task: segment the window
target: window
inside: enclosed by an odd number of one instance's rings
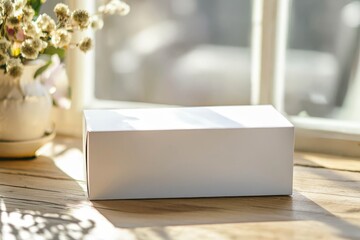
[[[357,97],[360,86],[357,81],[359,69],[360,29],[360,1],[348,0],[339,0],[335,1],[321,0],[312,1],[294,0],[292,4],[286,67],[286,81],[285,110],[288,114],[293,115],[346,120],[360,120],[360,116],[355,116],[359,113],[355,111]]]
[[[89,107],[96,106],[118,106],[131,107],[144,106],[142,102],[160,104],[184,105],[267,104],[272,104],[289,117],[296,127],[296,144],[298,149],[360,156],[360,140],[359,112],[355,108],[360,105],[359,28],[359,0],[182,0],[131,0],[132,12],[125,18],[109,17],[105,19],[105,28],[96,34],[96,52],[85,56],[71,52],[70,76],[75,94],[74,109],[79,110],[84,104]],[[70,1],[72,8],[78,7],[96,9],[92,1]],[[94,73],[85,67],[95,63],[96,69]]]
[[[250,52],[251,30],[251,0],[228,0],[224,1],[214,0],[134,0],[130,2],[132,9],[131,13],[125,18],[114,16],[105,18],[105,28],[96,34],[96,47],[95,98],[101,99],[142,102],[177,105],[207,105],[250,104],[250,73],[251,67]]]
[[[360,66],[359,62],[360,50],[360,0],[338,0],[334,1],[322,0],[293,0],[290,10],[290,16],[285,81],[284,109],[294,123],[308,130],[306,140],[314,137],[314,131],[320,131],[324,138],[340,138],[350,142],[347,144],[353,148],[347,150],[341,154],[359,151],[358,143],[360,130],[360,113],[358,109],[360,105]],[[309,148],[304,140],[298,139],[304,149]],[[335,145],[335,151],[339,152],[337,148],[338,144],[326,142],[327,148],[331,145]],[[312,141],[312,145],[317,144]]]

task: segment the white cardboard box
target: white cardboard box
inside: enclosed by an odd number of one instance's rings
[[[86,168],[88,195],[90,199],[118,199],[165,198],[273,195],[292,195],[294,126],[271,106],[230,106],[228,107],[211,107],[106,110],[84,110],[84,149],[86,161]]]

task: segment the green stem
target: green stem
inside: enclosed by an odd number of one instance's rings
[[[5,28],[6,26],[7,16],[6,16],[3,23],[2,24],[1,31],[1,35],[5,37],[7,39],[6,29]]]

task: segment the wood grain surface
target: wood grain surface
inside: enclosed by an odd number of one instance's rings
[[[214,239],[218,240],[237,239],[360,239],[360,160],[308,153],[296,153],[294,171],[294,194],[289,196],[185,199],[165,199],[106,201],[87,201],[81,149],[81,140],[62,137],[58,137],[54,143],[49,144],[42,149],[42,155],[36,159],[20,160],[0,160],[0,223],[1,239],[118,239],[141,240]]]

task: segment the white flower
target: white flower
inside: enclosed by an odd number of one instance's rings
[[[30,42],[29,43],[38,51],[41,51],[46,48],[48,44],[44,41],[43,41],[39,38],[36,38],[32,39],[25,40]]]
[[[92,48],[92,39],[88,37],[84,38],[79,44],[79,49],[84,52],[86,52]]]
[[[6,21],[6,25],[10,28],[14,28],[20,25],[20,21],[18,17],[13,15],[12,15],[8,17]]]
[[[39,53],[38,48],[38,47],[34,42],[32,39],[27,39],[29,40],[25,40],[21,45],[21,53],[22,57],[26,58],[27,59],[35,59],[37,58]]]
[[[39,28],[44,32],[50,33],[54,31],[56,29],[56,25],[54,20],[51,17],[44,13],[45,14],[41,14],[37,19],[36,22]]]
[[[31,22],[35,15],[35,12],[32,7],[28,6],[24,6],[26,7],[22,8],[22,14],[23,22]]]
[[[16,11],[17,11],[25,7],[27,3],[27,0],[15,0],[14,4],[13,5]]]
[[[60,22],[63,22],[68,20],[70,16],[70,12],[69,8],[66,4],[60,3],[59,3],[55,6],[54,10],[54,14],[55,13],[57,17]]]
[[[90,24],[91,26],[94,30],[98,30],[103,28],[104,23],[102,18],[96,15],[94,15],[93,17],[92,15],[90,22],[92,23]]]
[[[16,58],[12,58],[8,60],[6,64],[6,72],[10,75],[15,78],[17,78],[21,76],[23,71],[23,66],[20,60],[21,59]]]
[[[85,10],[75,10],[72,14],[72,19],[75,25],[80,27],[82,29],[87,28],[89,24],[90,17],[88,12]]]
[[[12,0],[2,0],[0,3],[1,3],[0,8],[0,12],[1,10],[2,15],[6,17],[11,15],[13,13],[14,9],[13,5],[11,1]]]
[[[130,11],[130,9],[129,5],[122,1],[118,0],[111,0],[110,2],[105,5],[99,7],[98,11],[104,14],[112,15],[114,14],[118,14],[122,16],[123,16],[127,15]]]
[[[52,43],[55,47],[60,48],[67,47],[69,44],[71,40],[71,35],[67,30],[63,29],[57,29],[52,38]]]
[[[24,34],[28,37],[32,38],[39,37],[41,34],[41,32],[39,28],[35,23],[31,21],[32,22],[28,22],[24,24],[23,28]]]
[[[0,40],[0,53],[7,54],[7,52],[9,49],[11,45],[11,42],[9,41],[5,38],[1,39]]]

